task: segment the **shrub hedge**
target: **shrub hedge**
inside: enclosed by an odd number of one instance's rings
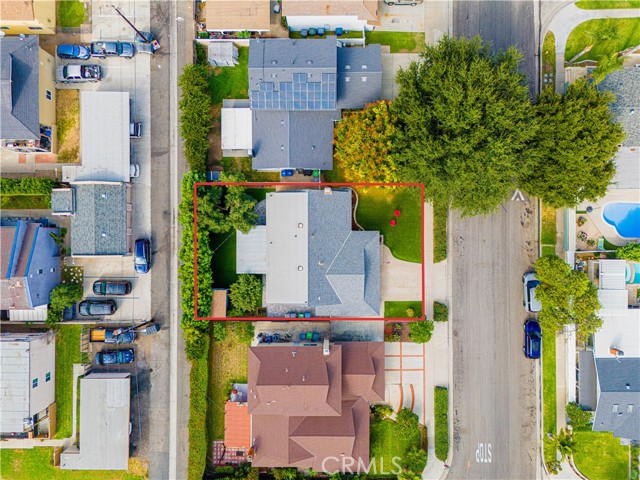
[[[436,263],[447,259],[447,228],[448,206],[445,202],[435,201],[433,204],[433,239],[434,243],[433,258],[433,262]]]
[[[0,178],[0,195],[50,195],[57,182],[55,180],[48,178],[41,178],[25,177],[20,179]]]
[[[448,321],[448,308],[446,305],[439,302],[433,302],[433,320],[437,322],[444,322]]]
[[[187,65],[178,79],[178,84],[182,91],[181,98],[179,102],[180,116],[180,134],[183,140],[185,157],[190,167],[193,172],[206,173],[208,151],[209,147],[208,134],[212,127],[211,102],[208,80],[209,74],[207,68],[202,65]]]

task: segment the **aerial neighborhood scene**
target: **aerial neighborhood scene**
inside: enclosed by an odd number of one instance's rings
[[[0,478],[10,480],[284,480],[323,479],[640,480],[640,0],[0,0]]]

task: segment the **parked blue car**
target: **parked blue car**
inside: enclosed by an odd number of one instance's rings
[[[66,44],[62,44],[57,46],[57,54],[59,58],[64,59],[69,59],[86,60],[91,57],[91,51],[89,47],[81,45]]]
[[[541,343],[542,339],[541,332],[541,328],[538,322],[532,319],[528,319],[524,325],[524,345],[523,350],[526,357],[532,359],[536,359],[540,358],[541,352]]]

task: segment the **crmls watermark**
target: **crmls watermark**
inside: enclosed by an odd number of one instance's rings
[[[385,464],[384,458],[380,458],[372,457],[369,462],[365,462],[362,458],[355,459],[351,457],[335,457],[331,456],[324,459],[322,463],[322,471],[328,474],[340,472],[347,473],[358,473],[382,475],[386,474],[399,475],[403,470],[401,457],[392,457],[391,465]],[[338,467],[330,471],[327,467],[328,464],[333,465],[338,465]]]

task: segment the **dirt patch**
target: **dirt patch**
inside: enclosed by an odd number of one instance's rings
[[[57,119],[58,153],[58,163],[78,163],[80,159],[79,152],[80,129],[79,96],[79,90],[58,90],[57,95],[56,107]]]
[[[212,128],[209,133],[209,146],[207,166],[209,170],[213,169],[212,167],[221,161],[222,157],[221,140],[221,105],[212,106]]]

